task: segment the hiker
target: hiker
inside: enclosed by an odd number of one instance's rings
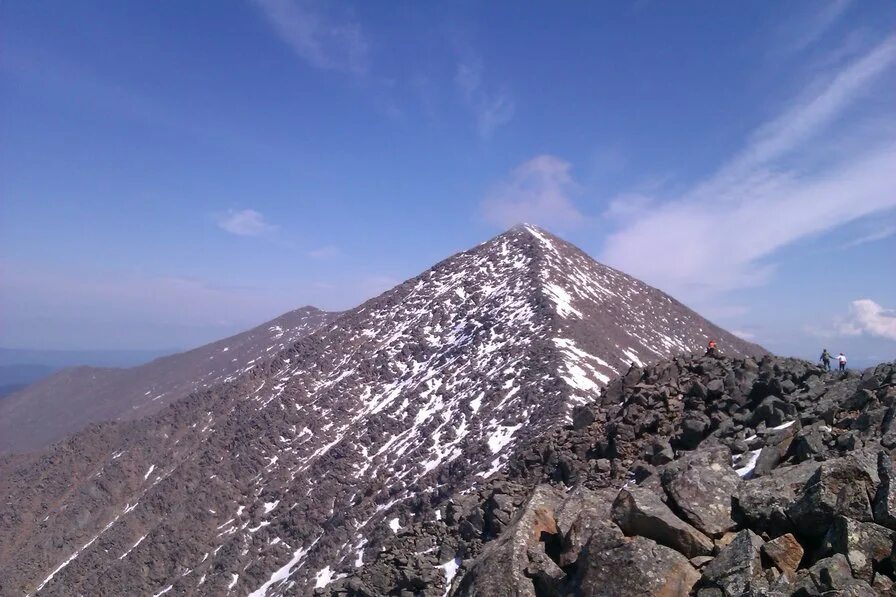
[[[707,348],[705,355],[706,356],[714,357],[717,356],[717,346],[714,340],[710,339]]]
[[[826,371],[831,371],[831,364],[830,366],[831,359],[831,355],[825,347],[820,357],[823,367]]]
[[[839,371],[844,373],[846,369],[847,359],[844,353],[840,352],[838,357],[837,358],[837,359],[839,363]]]

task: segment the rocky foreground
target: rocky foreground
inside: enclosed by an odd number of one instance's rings
[[[765,357],[762,361],[681,357],[646,368],[635,367],[607,387],[599,402],[576,408],[573,424],[554,432],[518,452],[505,474],[458,496],[448,489],[419,499],[393,521],[392,529],[372,539],[364,558],[346,564],[343,577],[315,592],[334,596],[666,595],[730,596],[751,595],[893,595],[896,527],[896,364],[884,364],[863,373],[831,374],[800,360]]]

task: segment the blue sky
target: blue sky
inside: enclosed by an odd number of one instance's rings
[[[348,3],[281,0],[170,2],[5,2],[0,11],[0,345],[35,348],[184,348],[247,328],[296,306],[345,309],[522,220],[537,223],[577,244],[596,258],[662,288],[713,320],[780,353],[814,357],[823,345],[861,359],[896,358],[896,30],[896,4],[886,1],[760,3],[666,2],[604,3]]]

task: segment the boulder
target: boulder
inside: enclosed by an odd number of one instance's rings
[[[696,455],[683,462],[681,467],[668,467],[662,475],[664,488],[677,509],[689,523],[702,532],[712,537],[717,537],[737,526],[731,516],[732,498],[737,492],[742,480],[730,466],[731,455],[727,448],[721,446],[710,450],[702,450]]]
[[[836,516],[841,515],[864,522],[873,520],[869,495],[874,495],[879,484],[879,478],[876,465],[867,455],[859,453],[823,462],[806,484],[799,498],[787,510],[788,515],[801,534],[807,537],[822,537]]]
[[[896,532],[874,523],[866,522],[858,522],[839,515],[829,530],[824,541],[824,546],[836,553],[840,553],[845,555],[850,565],[854,577],[870,582],[873,580],[875,567],[888,560],[893,550]]]
[[[775,430],[767,436],[765,442],[766,444],[761,451],[753,472],[753,476],[756,477],[766,474],[779,465],[787,456],[794,438],[800,427],[798,422],[794,422],[788,426],[779,430]]]
[[[793,587],[793,595],[808,596],[825,596],[829,595],[863,597],[877,594],[871,586],[865,581],[853,578],[847,558],[842,554],[835,554],[834,556],[820,560],[809,569]]]
[[[676,550],[690,558],[702,555],[709,555],[713,549],[713,543],[708,537],[692,526],[678,518],[652,491],[639,487],[630,487],[620,491],[612,507],[612,518],[627,536],[637,535],[649,538],[661,544]]]
[[[581,597],[593,597],[615,595],[649,595],[655,597],[676,597],[689,594],[692,588],[701,577],[685,556],[644,537],[636,537],[623,540],[620,544],[607,548],[607,544],[596,537],[589,542],[580,559],[579,572],[571,593]],[[508,595],[505,591],[495,595]]]
[[[879,524],[887,527],[896,530],[896,474],[894,474],[894,466],[892,458],[888,453],[883,451],[878,454],[878,471],[880,479],[880,483],[874,499],[873,508],[874,520]]]
[[[675,438],[675,444],[682,448],[690,450],[696,448],[700,443],[708,432],[710,425],[710,419],[703,413],[699,411],[693,411],[688,413],[682,422],[681,427],[678,434]]]
[[[759,532],[774,536],[795,530],[786,512],[798,500],[798,494],[821,465],[817,462],[809,461],[793,466],[779,467],[768,475],[743,482],[733,502],[733,519]]]
[[[536,597],[535,584],[532,577],[541,574],[547,579],[556,574],[556,570],[545,568],[549,559],[538,558],[534,561],[530,559],[530,548],[537,548],[544,535],[557,535],[558,531],[554,513],[563,499],[563,493],[547,484],[536,487],[528,501],[499,538],[486,544],[479,556],[475,558],[457,589],[457,595],[476,596],[510,595]]]
[[[721,550],[714,560],[703,569],[703,584],[721,590],[725,596],[740,596],[748,594],[752,591],[766,588],[768,584],[762,573],[761,555],[760,551],[763,545],[763,540],[749,529],[745,529],[737,534],[731,542]]]
[[[561,552],[557,562],[564,567],[577,561],[580,553],[593,535],[597,534],[621,541],[623,533],[611,518],[611,508],[617,491],[610,489],[594,491],[580,486],[570,493],[556,511],[556,520],[561,540]]]
[[[765,543],[761,549],[762,554],[783,573],[794,574],[798,568],[804,554],[804,550],[793,534],[788,533]]]

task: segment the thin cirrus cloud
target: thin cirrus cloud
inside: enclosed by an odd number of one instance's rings
[[[455,82],[465,106],[472,112],[475,120],[477,132],[482,139],[490,138],[494,131],[499,127],[508,123],[513,118],[515,110],[515,103],[509,92],[505,89],[488,89],[483,80],[484,67],[481,59],[473,58],[459,63],[455,77]]]
[[[787,41],[783,45],[784,52],[791,52],[795,53],[804,50],[822,38],[845,14],[855,0],[830,0],[823,4],[816,13],[801,23],[789,23],[781,28],[781,35],[786,37]],[[816,8],[817,4],[811,4],[812,8]]]
[[[834,122],[847,113],[896,62],[896,36],[889,36],[858,59],[841,68],[827,83],[810,85],[816,92],[802,96],[780,115],[757,129],[744,148],[712,175],[694,185],[690,190],[664,202],[642,202],[649,205],[608,237],[601,256],[604,261],[686,297],[707,291],[723,291],[764,284],[775,269],[765,260],[776,251],[810,235],[819,234],[858,219],[896,207],[896,196],[892,191],[892,172],[896,170],[896,144],[872,135],[861,141],[862,149],[823,154],[827,162],[818,168],[787,166],[796,153],[803,160],[812,158],[816,147],[836,148],[840,138],[836,131],[827,139],[817,139]],[[623,207],[611,204],[608,212],[619,212]],[[883,117],[889,122],[896,120],[891,112]],[[849,210],[843,207],[848,196]]]
[[[341,255],[341,251],[337,246],[327,245],[309,251],[308,255],[314,259],[323,260],[332,259]]]
[[[217,221],[218,227],[225,231],[238,236],[255,237],[271,233],[277,230],[277,226],[269,223],[261,213],[252,209],[244,209],[240,210],[231,210],[217,217]]]
[[[333,5],[305,0],[255,0],[276,33],[300,58],[313,68],[340,72],[357,76],[366,74],[369,67],[369,46],[365,32],[359,22],[350,16],[337,17],[326,10]]]
[[[539,155],[517,166],[507,178],[494,186],[481,203],[482,214],[486,220],[498,226],[505,227],[522,222],[526,222],[548,226],[577,224],[583,220],[583,216],[575,206],[570,195],[577,189],[577,185],[570,175],[570,164],[554,156],[548,155]]]
[[[870,233],[852,240],[844,244],[842,248],[850,248],[887,239],[896,234],[896,225],[888,225],[880,228]]]

